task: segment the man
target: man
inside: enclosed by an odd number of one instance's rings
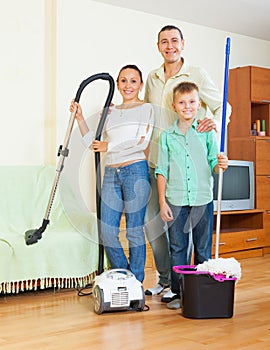
[[[199,123],[197,130],[200,132],[206,132],[213,129],[219,132],[221,128],[223,99],[221,94],[214,84],[208,73],[203,68],[191,65],[181,56],[184,49],[185,43],[181,30],[173,25],[169,25],[162,28],[158,35],[158,49],[162,56],[164,61],[161,67],[150,72],[147,79],[145,90],[145,102],[149,102],[155,107],[155,124],[152,136],[148,160],[151,179],[151,185],[152,191],[150,200],[148,204],[145,221],[145,231],[153,252],[156,268],[159,274],[159,278],[158,282],[154,287],[150,288],[144,292],[148,295],[155,295],[160,293],[170,286],[170,258],[168,241],[166,228],[159,214],[159,208],[156,179],[154,173],[157,160],[158,146],[158,141],[160,133],[174,123],[177,118],[172,106],[173,98],[173,88],[181,82],[188,81],[195,83],[199,88],[201,103],[201,108],[198,114]],[[165,302],[170,302],[173,298],[174,294],[170,290],[160,299]],[[231,113],[231,108],[229,104],[227,106],[227,124],[229,121],[229,117]],[[206,117],[207,107],[212,114],[212,118]],[[190,247],[189,255],[191,260],[191,253],[192,247]]]

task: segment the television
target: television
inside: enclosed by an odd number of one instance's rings
[[[253,162],[248,161],[236,160],[228,160],[228,168],[223,174],[222,188],[221,205],[221,211],[245,210],[254,209],[254,167]],[[214,204],[214,210],[217,211],[218,207],[218,188],[219,174],[213,174],[214,180],[213,194]]]

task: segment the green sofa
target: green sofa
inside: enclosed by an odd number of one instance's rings
[[[25,232],[30,229],[36,229],[41,226],[46,210],[55,176],[55,168],[51,166],[0,166],[0,210],[1,214],[0,227],[0,293],[17,293],[21,291],[52,287],[61,288],[74,288],[78,286],[83,287],[94,278],[98,263],[98,239],[95,214],[82,207],[70,187],[61,176],[53,203],[50,216],[50,222],[42,237],[36,244],[26,245],[25,238]]]

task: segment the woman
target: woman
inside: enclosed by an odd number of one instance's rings
[[[120,70],[117,80],[117,86],[122,98],[122,104],[112,107],[105,123],[101,142],[93,139],[93,132],[88,129],[79,104],[73,101],[69,111],[73,112],[77,107],[76,118],[83,138],[92,148],[94,152],[106,152],[105,163],[105,169],[101,194],[101,239],[111,266],[111,268],[122,268],[129,269],[139,281],[143,281],[146,256],[146,248],[143,227],[146,208],[150,190],[150,182],[146,157],[147,150],[153,127],[154,118],[152,105],[139,99],[139,93],[143,86],[142,73],[136,65],[126,65]],[[126,236],[129,243],[129,263],[119,240],[119,230],[121,217],[123,212],[125,213],[126,225]]]

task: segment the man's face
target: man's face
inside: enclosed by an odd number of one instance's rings
[[[172,63],[180,61],[181,57],[181,51],[183,50],[184,46],[184,41],[185,40],[181,39],[180,34],[178,30],[172,29],[174,30],[167,30],[160,33],[158,44],[157,42],[159,52],[160,52],[164,59],[165,64],[166,63]]]

